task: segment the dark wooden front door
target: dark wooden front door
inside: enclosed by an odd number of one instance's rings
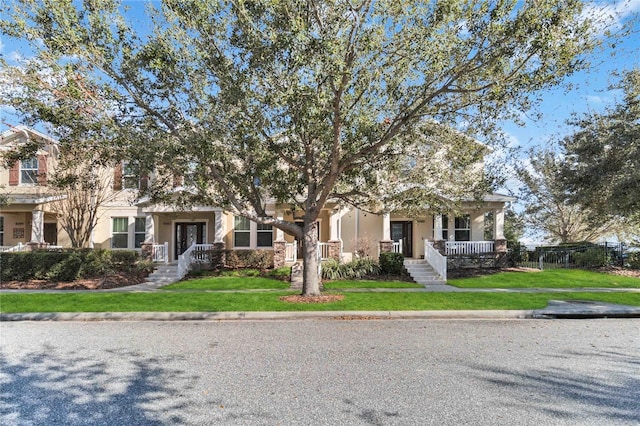
[[[57,245],[57,224],[55,223],[44,223],[44,240],[45,242],[50,244],[51,245]]]
[[[405,257],[409,258],[413,257],[412,249],[413,245],[412,239],[413,229],[413,225],[412,221],[392,221],[390,225],[391,225],[391,234],[390,238],[395,242],[402,240],[402,251]]]
[[[175,223],[175,244],[176,242],[174,258],[176,259],[194,243],[199,244],[203,244],[206,228],[204,222],[191,222],[187,223]]]

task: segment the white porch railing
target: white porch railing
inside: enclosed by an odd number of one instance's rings
[[[320,260],[326,260],[330,258],[329,252],[330,250],[330,244],[328,243],[318,242],[318,255]]]
[[[447,241],[445,245],[445,254],[449,255],[462,254],[462,255],[471,254],[490,253],[494,251],[494,241],[457,241],[453,242]]]
[[[194,243],[186,250],[181,254],[178,257],[177,280],[181,280],[188,272],[190,268],[191,264],[191,253],[195,250],[196,244]]]
[[[152,249],[152,261],[156,263],[168,263],[169,259],[169,253],[168,242],[161,244],[153,244]]]
[[[425,255],[425,259],[429,264],[432,268],[436,274],[438,274],[445,283],[447,279],[447,257],[441,255],[439,251],[434,248],[432,242],[425,240],[424,243]]]
[[[285,243],[285,262],[293,262],[293,263],[297,262],[297,250],[298,252],[297,240],[295,240],[291,243]]]
[[[403,244],[403,239],[399,239],[399,241],[397,242],[393,242],[393,244],[392,251],[395,253],[403,253],[403,247],[402,242]]]
[[[27,251],[27,245],[26,245],[21,242],[20,241],[17,245],[13,246],[0,246],[0,252],[16,252]]]
[[[192,255],[191,263],[206,263],[210,260],[207,252],[214,249],[214,244],[196,244]]]

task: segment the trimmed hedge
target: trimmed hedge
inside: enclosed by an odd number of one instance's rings
[[[227,250],[212,249],[204,251],[199,253],[200,256],[206,256],[206,263],[210,265],[213,270],[220,270],[225,268],[230,269],[238,269],[253,268],[263,271],[274,268],[274,254],[273,250],[257,249]]]
[[[640,269],[640,251],[635,251],[637,252],[630,252],[627,261],[629,267],[633,269]]]
[[[88,278],[101,276],[118,271],[129,272],[135,270],[145,270],[149,269],[147,265],[139,261],[138,252],[121,250],[115,251],[84,249],[71,249],[57,252],[40,250],[28,252],[4,252],[0,258],[0,281],[12,281],[43,280],[69,282],[79,278]]]
[[[404,268],[404,256],[402,253],[386,252],[381,252],[379,258],[379,262],[382,274],[389,275],[402,275]]]

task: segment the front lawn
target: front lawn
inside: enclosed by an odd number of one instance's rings
[[[546,293],[429,293],[425,292],[379,293],[345,293],[343,300],[330,303],[317,304],[289,303],[278,300],[283,295],[296,294],[296,292],[256,292],[234,293],[208,292],[167,292],[131,293],[3,294],[0,298],[0,311],[4,313],[35,312],[214,312],[237,311],[323,311],[351,310],[374,311],[420,310],[503,310],[540,309],[546,307],[549,300],[589,300],[640,306],[640,293],[590,293],[586,292]]]
[[[553,270],[522,272],[502,272],[470,278],[449,279],[447,284],[462,288],[588,288],[640,288],[640,278],[628,277],[605,273],[573,269],[555,269]]]
[[[405,281],[382,281],[362,280],[358,281],[352,280],[346,280],[342,281],[329,281],[323,283],[325,289],[329,290],[330,289],[365,289],[388,288],[424,288],[424,285],[414,283]]]
[[[160,288],[163,290],[238,290],[261,289],[276,289],[283,290],[289,288],[289,283],[282,281],[268,278],[258,277],[223,276],[211,277],[195,279],[174,283]]]

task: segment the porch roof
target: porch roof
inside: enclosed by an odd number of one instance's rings
[[[26,204],[33,205],[37,204],[41,204],[64,199],[68,196],[61,194],[63,195],[45,194],[9,194],[7,197],[7,205]]]

